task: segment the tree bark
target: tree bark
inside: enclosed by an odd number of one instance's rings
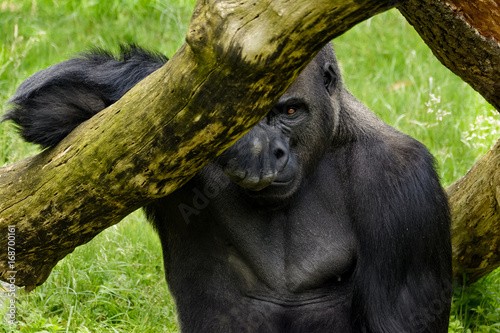
[[[486,275],[496,268],[500,266],[500,151],[500,141],[498,141],[493,148],[482,157],[466,175],[448,187],[447,191],[452,212],[452,237],[454,268],[454,275],[458,281],[462,282],[464,273],[466,277],[466,283],[471,283]]]
[[[77,246],[87,242],[104,229],[118,222],[132,211],[159,197],[165,196],[179,187],[219,153],[232,144],[262,118],[310,59],[330,40],[362,21],[395,5],[398,1],[323,0],[295,1],[275,0],[255,1],[217,0],[201,0],[197,3],[185,43],[168,63],[136,86],[119,101],[80,126],[56,147],[0,170],[0,279],[31,289],[45,281],[55,264]]]
[[[407,0],[399,9],[406,19],[415,29],[440,61],[454,73],[460,77],[479,93],[498,110],[500,109],[500,0]]]
[[[500,109],[500,0],[407,0],[399,9],[406,19],[415,29],[437,57],[444,65],[470,85],[498,110]],[[500,266],[500,219],[499,194],[500,178],[497,170],[500,164],[500,140],[466,175],[447,188],[452,212],[452,241],[454,261],[454,276],[457,281],[464,282],[471,284]]]

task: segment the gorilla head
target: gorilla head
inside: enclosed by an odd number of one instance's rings
[[[338,124],[340,92],[341,83],[338,65],[332,47],[324,47],[282,96],[265,118],[219,157],[217,161],[223,168],[225,174],[234,182],[246,190],[249,196],[265,199],[279,199],[288,198],[296,192],[304,176],[312,171],[331,143]]]

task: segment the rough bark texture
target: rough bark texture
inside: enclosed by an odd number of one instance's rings
[[[408,0],[398,8],[431,49],[436,57],[448,68],[470,85],[498,110],[500,109],[500,0]]]
[[[500,266],[500,140],[494,147],[480,159],[466,175],[448,187],[447,191],[452,211],[452,237],[454,268],[454,275],[458,281],[462,281],[464,272],[467,279],[466,283],[471,283],[486,275],[496,268]]]
[[[185,44],[165,66],[140,83],[118,102],[80,126],[56,147],[0,170],[0,231],[0,279],[31,288],[44,282],[54,265],[77,246],[87,242],[104,229],[119,221],[132,211],[159,197],[167,195],[180,186],[202,167],[235,141],[264,116],[306,64],[326,42],[376,13],[393,7],[398,1],[322,0],[296,1],[274,0],[260,1],[200,0],[196,6]],[[8,232],[12,235],[14,257],[8,255]],[[10,271],[18,271],[12,281]]]
[[[407,0],[399,9],[420,35],[440,61],[453,72],[467,82],[498,110],[500,109],[500,0]],[[499,173],[500,159],[500,141],[463,177],[447,188],[452,212],[452,237],[455,279],[463,282],[464,272],[467,282],[471,284],[500,266],[500,218],[499,195],[500,177]]]

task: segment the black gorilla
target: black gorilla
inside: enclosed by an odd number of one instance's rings
[[[451,292],[451,256],[447,200],[433,166],[433,159],[422,144],[385,124],[349,93],[342,82],[332,46],[326,46],[312,61],[264,119],[246,135],[174,193],[145,207],[161,238],[167,282],[176,302],[182,332],[382,332],[386,333],[447,332]],[[4,118],[16,121],[25,139],[49,148],[60,141],[76,126],[118,99],[140,80],[162,65],[168,59],[133,46],[122,49],[123,54],[118,58],[99,50],[56,65],[35,74],[21,85],[12,100],[12,108]]]

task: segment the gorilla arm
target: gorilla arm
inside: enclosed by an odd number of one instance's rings
[[[358,258],[353,299],[353,323],[362,332],[447,332],[451,294],[451,256],[449,228],[449,214],[446,197],[439,183],[438,177],[433,167],[433,159],[423,145],[387,126],[379,128],[384,139],[380,140],[372,138],[356,142],[353,153],[351,180],[352,191],[351,204],[355,231],[358,241]]]

